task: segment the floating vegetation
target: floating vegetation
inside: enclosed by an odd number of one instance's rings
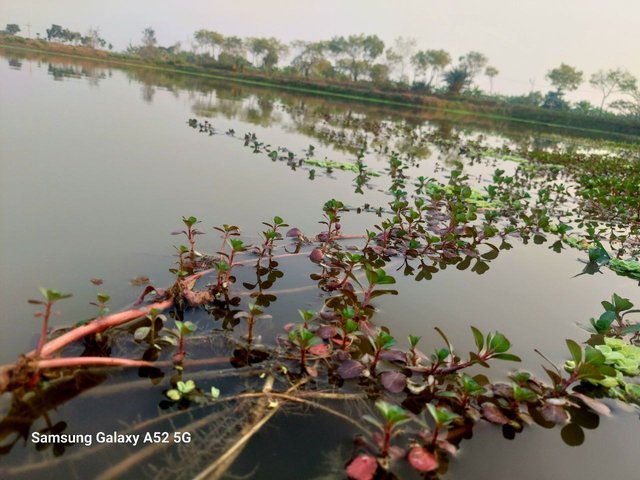
[[[593,274],[605,268],[639,280],[639,196],[631,186],[640,179],[637,150],[606,154],[507,146],[496,148],[483,141],[390,122],[371,123],[357,116],[325,116],[313,129],[323,145],[338,144],[354,161],[318,160],[322,146],[310,145],[299,154],[285,147],[272,147],[250,132],[237,136],[232,128],[222,134],[260,157],[285,164],[294,171],[305,169],[311,182],[321,170],[353,174],[356,195],[375,188],[386,193],[384,204],[351,205],[332,197],[321,206],[318,231],[304,232],[278,215],[264,222],[257,237],[244,236],[237,225],[225,224],[212,229],[221,238],[216,252],[199,247],[200,236],[213,232],[194,216],[183,216],[174,235],[185,243],[176,245],[172,285],[152,285],[146,277],[135,282],[142,290],[132,309],[110,313],[110,298],[99,279],[91,280],[100,290],[92,303],[97,309],[96,317],[51,335],[47,326],[54,305],[58,309],[69,294],[43,288],[43,300],[33,300],[44,323],[37,348],[0,369],[0,389],[11,402],[0,424],[0,453],[7,454],[33,430],[61,434],[68,425],[50,422],[49,413],[74,397],[130,395],[141,389],[150,389],[161,412],[128,423],[126,432],[149,431],[164,425],[181,434],[173,443],[151,442],[134,453],[123,451],[94,467],[104,479],[136,472],[161,478],[221,478],[227,475],[265,425],[286,420],[292,429],[301,410],[328,416],[354,438],[353,445],[340,445],[342,473],[357,480],[413,474],[415,478],[442,475],[478,424],[493,424],[511,439],[534,423],[547,428],[558,426],[563,440],[572,446],[584,441],[584,431],[610,412],[611,399],[639,407],[640,327],[632,301],[615,293],[586,328],[591,337],[566,341],[568,352],[561,366],[547,361],[544,380],[521,368],[497,379],[477,372],[503,362],[521,362],[517,349],[501,330],[484,331],[469,325],[470,351],[459,351],[441,327],[400,338],[380,318],[379,307],[385,298],[402,294],[399,275],[424,283],[448,267],[482,276],[516,242],[542,244],[561,254],[568,246],[584,257],[584,273]],[[100,444],[80,452],[55,441],[50,446],[58,457],[100,459]],[[300,307],[296,318],[279,318],[272,307],[283,297]],[[140,379],[117,382],[109,381],[112,367],[136,368]],[[348,231],[347,213],[360,213],[372,219],[364,231]],[[10,475],[46,470],[53,460],[45,458],[28,466],[7,468]],[[217,137],[222,130],[193,118],[188,125],[206,135]],[[426,176],[419,163],[435,156],[435,166]],[[187,448],[186,437],[200,448]]]

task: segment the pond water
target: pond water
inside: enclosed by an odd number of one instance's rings
[[[171,286],[176,239],[169,234],[182,228],[181,216],[197,216],[206,234],[198,238],[198,251],[213,254],[219,249],[220,237],[211,227],[224,224],[239,225],[247,242],[256,241],[265,221],[276,215],[311,236],[320,231],[323,203],[334,197],[349,206],[387,206],[389,178],[373,177],[358,193],[353,172],[298,165],[297,169],[244,146],[242,138],[250,131],[262,142],[300,152],[314,144],[314,158],[353,162],[356,153],[326,134],[333,128],[329,116],[352,117],[363,122],[386,122],[439,131],[445,136],[483,137],[496,145],[506,142],[554,143],[563,140],[580,145],[581,138],[562,138],[562,133],[434,112],[416,112],[329,99],[145,69],[126,69],[67,58],[19,54],[0,49],[0,303],[1,363],[7,363],[36,346],[39,324],[26,300],[39,297],[39,285],[73,293],[73,297],[58,304],[53,327],[70,325],[95,316],[93,277],[102,278],[112,312],[129,307],[142,290],[129,280],[144,275],[156,286]],[[581,275],[585,254],[577,250],[551,251],[549,243],[525,245],[514,239],[482,275],[451,266],[424,282],[402,274],[402,261],[392,262],[398,295],[379,297],[375,321],[390,328],[398,340],[421,334],[426,352],[441,343],[433,328],[439,325],[463,353],[472,348],[471,324],[483,331],[500,329],[511,341],[524,368],[540,375],[543,361],[533,350],[537,348],[558,365],[568,358],[564,338],[586,339],[588,335],[576,325],[598,314],[601,302],[615,293],[631,299],[637,298],[637,283],[607,270],[595,275]],[[487,423],[476,429],[441,478],[528,478],[583,479],[609,475],[635,479],[639,465],[634,441],[638,426],[638,417],[620,404],[609,402],[615,415],[602,418],[578,448],[563,444],[559,431],[530,426],[514,440],[504,439],[499,428]],[[0,457],[0,478],[52,477],[87,478],[98,474],[127,477],[136,472],[159,478],[213,461],[215,426],[243,417],[241,401],[231,410],[210,411],[199,407],[139,431],[171,431],[211,415],[211,422],[199,428],[200,438],[187,449],[173,448],[167,457],[141,447],[110,446],[91,453],[82,445],[68,446],[62,455],[54,456],[51,447],[39,452],[31,441],[19,441]],[[289,415],[277,415],[267,429],[254,436],[228,473],[262,478],[343,478],[356,430],[328,414],[292,408]],[[87,374],[84,395],[61,394],[46,418],[24,419],[17,427],[5,419],[0,444],[11,443],[16,431],[31,432],[64,421],[70,434],[123,430],[156,417],[170,373],[156,386],[133,371]],[[287,292],[315,284],[308,276],[315,269],[307,260],[284,257],[276,268],[284,273],[273,288],[276,297],[265,310],[273,319],[258,322],[257,331],[268,345],[288,322],[297,321],[298,308],[320,309],[325,294],[316,289]],[[230,356],[235,344],[202,312],[191,314],[202,336],[194,341],[195,357]],[[222,377],[231,365],[224,361],[209,371],[199,367],[191,371],[227,394],[243,391],[249,384],[259,389],[262,379]],[[432,147],[406,173],[443,179],[460,160]],[[359,236],[380,219],[373,213],[350,211],[342,216],[343,233]],[[481,162],[466,168],[481,186],[497,164]],[[209,121],[220,135],[202,134],[186,124],[191,117]],[[384,156],[372,153],[365,158],[370,170],[385,171]],[[505,376],[514,367],[508,361],[491,368],[492,377]],[[5,393],[0,404],[2,417],[9,411],[11,397]],[[247,269],[238,273],[240,281],[251,282],[256,272]],[[338,407],[349,413],[371,408],[357,404]],[[130,467],[117,462],[138,455],[144,458]],[[514,169],[514,163],[501,161],[499,168]],[[216,340],[203,335],[216,330]]]

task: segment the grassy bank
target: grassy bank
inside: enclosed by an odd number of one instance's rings
[[[418,94],[397,89],[381,87],[369,82],[347,82],[313,79],[276,73],[266,73],[257,71],[226,69],[187,63],[169,58],[165,60],[147,60],[131,55],[24,38],[13,36],[0,36],[0,47],[81,59],[96,60],[122,66],[142,67],[155,70],[185,74],[207,78],[227,80],[249,85],[283,89],[300,93],[333,97],[347,100],[362,101],[416,109],[435,109],[458,115],[476,115],[496,120],[513,121],[525,124],[559,127],[589,133],[614,135],[632,140],[640,138],[640,121],[631,118],[607,116],[596,116],[571,112],[508,104],[497,100],[460,98]]]

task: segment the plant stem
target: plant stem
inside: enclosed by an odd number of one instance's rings
[[[49,319],[51,314],[52,302],[48,300],[45,307],[45,311],[43,315],[43,322],[41,334],[35,355],[36,357],[40,358],[46,340],[48,328]]]

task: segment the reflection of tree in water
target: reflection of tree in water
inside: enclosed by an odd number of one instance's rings
[[[274,123],[281,123],[283,119],[282,113],[276,110],[277,98],[273,95],[256,95],[241,89],[234,85],[232,86],[218,87],[207,94],[191,95],[192,101],[192,110],[195,115],[209,118],[219,116],[229,119],[238,119],[251,124],[269,128]]]
[[[141,90],[142,98],[145,102],[150,103],[153,101],[153,98],[156,92],[156,90],[154,86],[150,84],[143,83],[141,87]]]
[[[22,67],[22,62],[17,58],[8,58],[8,63],[11,69],[20,70]]]
[[[107,78],[107,74],[105,69],[95,67],[86,65],[67,64],[55,63],[48,63],[47,69],[49,74],[52,76],[55,81],[62,81],[69,78],[79,79],[86,78],[89,84],[93,86],[97,86],[100,80]]]

